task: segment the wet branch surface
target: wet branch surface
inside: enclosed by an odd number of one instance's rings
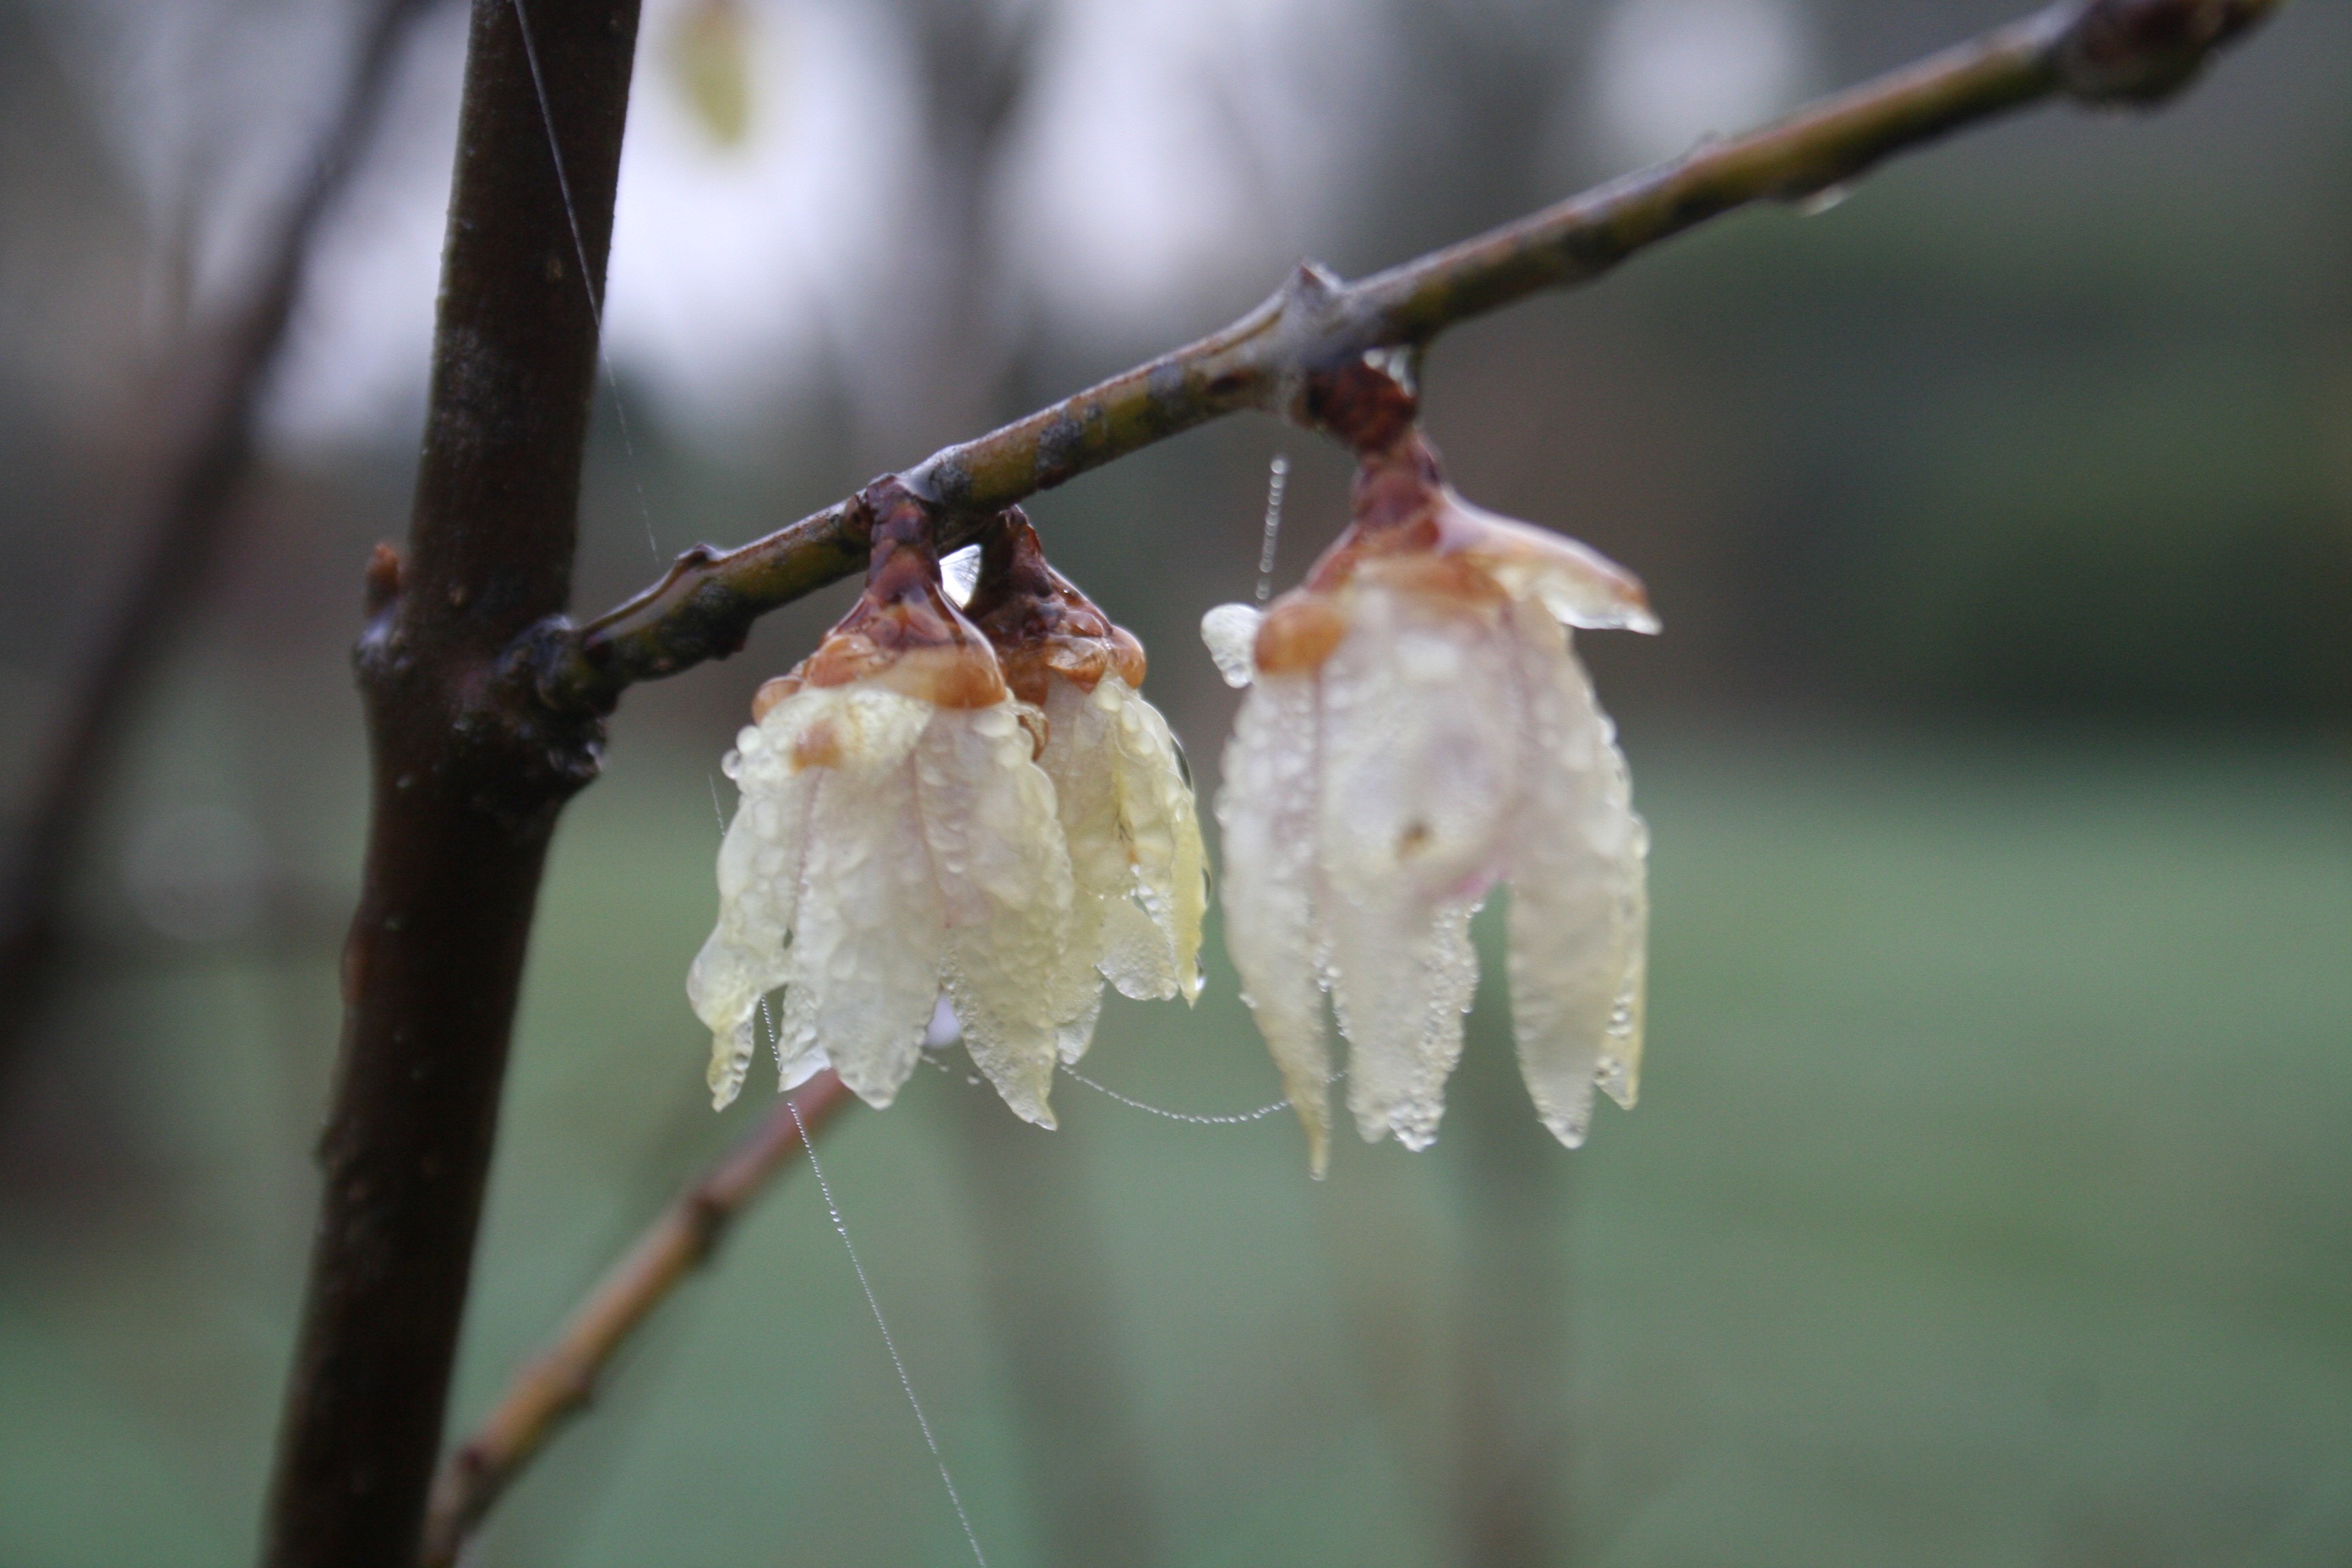
[[[1418,350],[1447,328],[1544,289],[1590,283],[1640,250],[1749,203],[1803,201],[1852,181],[1891,154],[2049,97],[2094,105],[2154,105],[2189,82],[2218,48],[2273,11],[2279,0],[2069,0],[1816,104],[1769,126],[1611,183],[1497,229],[1348,285],[1316,266],[1303,265],[1273,297],[1232,325],[970,442],[943,449],[900,476],[912,489],[943,508],[942,549],[964,544],[996,510],[1181,432],[1244,408],[1313,422],[1301,396],[1310,379],[1373,350]],[[553,709],[608,712],[630,683],[670,675],[740,648],[757,617],[862,568],[866,548],[858,508],[845,500],[731,552],[699,545],[681,555],[660,583],[582,627],[553,621],[533,632],[542,697]]]
[[[602,289],[637,22],[636,0],[564,0],[525,6],[520,0],[476,0],[471,19],[425,434],[405,555],[380,544],[367,574],[368,621],[355,658],[371,743],[372,810],[362,882],[343,958],[344,1023],[331,1106],[320,1150],[324,1188],[264,1535],[271,1568],[410,1568],[415,1559],[465,1300],[520,982],[546,850],[562,803],[595,774],[601,733],[595,722],[547,715],[516,677],[506,651],[528,627],[564,609],[570,593],[581,468],[597,351],[595,292]]]
[[[671,1202],[578,1306],[546,1349],[522,1365],[476,1432],[447,1458],[435,1479],[425,1529],[423,1562],[426,1568],[446,1568],[456,1562],[467,1538],[515,1478],[554,1432],[589,1405],[603,1373],[623,1344],[663,1300],[715,1252],[729,1224],[753,1203],[785,1163],[853,1098],[836,1076],[826,1069],[780,1103],[743,1141]]]
[[[364,153],[378,123],[398,54],[412,24],[434,0],[379,0],[367,20],[341,97],[310,172],[268,239],[250,298],[194,346],[194,363],[174,367],[174,379],[194,389],[182,398],[182,427],[137,529],[142,551],[108,612],[94,652],[40,773],[0,886],[0,1068],[13,1057],[55,974],[61,946],[64,893],[131,708],[199,596],[191,589],[201,584],[232,532],[239,490],[251,468],[257,411],[292,321],[313,237]]]

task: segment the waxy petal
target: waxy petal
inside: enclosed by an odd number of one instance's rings
[[[1545,1125],[1568,1147],[1579,1146],[1586,1134],[1596,1084],[1629,1109],[1638,1094],[1647,923],[1646,827],[1632,809],[1627,768],[1564,631],[1528,607],[1520,611],[1523,658],[1535,742],[1530,752],[1528,806],[1513,859],[1508,963],[1515,1029],[1523,1073]]]
[[[1112,913],[1129,933],[1106,942],[1103,972],[1124,994],[1139,1000],[1181,996],[1189,1004],[1197,1000],[1203,982],[1198,958],[1208,891],[1206,856],[1194,798],[1176,738],[1158,709],[1114,674],[1098,685],[1093,704],[1108,714],[1108,752],[1119,801],[1123,838],[1131,864],[1131,895],[1118,901]],[[1131,916],[1144,915],[1153,934],[1149,941]]]
[[[1432,907],[1410,893],[1395,897],[1385,899],[1333,897],[1324,913],[1336,1016],[1349,1045],[1347,1100],[1363,1138],[1371,1142],[1393,1133],[1407,1149],[1421,1150],[1433,1142],[1443,1109],[1444,1087],[1463,1049],[1464,1016],[1475,994],[1479,965],[1467,931],[1476,903],[1466,900]]]
[[[687,980],[689,1002],[715,1036],[708,1079],[717,1110],[737,1098],[754,1049],[753,1020],[762,996],[783,983],[790,970],[786,946],[795,917],[815,782],[813,773],[793,771],[759,727],[746,727],[730,770],[744,793],[717,858],[720,907],[719,922],[692,964]]]
[[[1410,894],[1427,910],[1444,903],[1475,900],[1501,869],[1502,837],[1519,786],[1521,741],[1514,650],[1496,616],[1426,605],[1416,595],[1368,587],[1349,594],[1349,629],[1320,670],[1318,851],[1324,876],[1342,900]]]
[[[753,1047],[753,1022],[761,997],[787,980],[793,963],[785,951],[797,914],[815,788],[823,773],[809,766],[809,758],[857,754],[866,765],[887,766],[911,745],[929,708],[884,692],[867,698],[839,689],[805,690],[769,707],[759,722],[744,729],[724,767],[742,791],[737,812],[723,840],[717,868],[721,906],[717,925],[688,973],[688,999],[715,1036],[709,1079],[716,1107],[722,1108],[739,1094]]]
[[[1056,818],[1055,789],[1031,756],[1032,742],[1013,702],[940,715],[933,721],[916,758],[924,843],[944,900],[946,931],[942,980],[974,1060],[1015,1113],[1045,1128],[1055,1125],[1048,1100],[1065,1026],[1087,1010],[1093,984],[1087,956],[1072,940],[1073,881]]]
[[[841,730],[803,739],[841,741],[832,761],[812,767],[818,773],[779,1047],[779,1061],[787,1083],[828,1062],[850,1088],[877,1108],[888,1105],[917,1064],[936,998],[945,942],[944,900],[926,847],[914,774],[906,761],[939,713],[930,704],[860,684],[840,689],[843,700],[828,716]]]
[[[1072,939],[1101,973],[1131,999],[1197,998],[1201,984],[1198,953],[1206,900],[1205,858],[1192,792],[1165,720],[1116,672],[1101,677],[1090,693],[1071,680],[1054,679],[1046,706],[1049,738],[1039,763],[1054,781],[1076,891]],[[1075,1061],[1091,1034],[1092,1014],[1065,1050],[1065,1060]]]
[[[1448,489],[1442,492],[1438,514],[1443,552],[1462,557],[1478,566],[1516,599],[1536,599],[1562,624],[1584,629],[1622,629],[1652,634],[1661,629],[1639,578],[1580,542],[1474,506]]]
[[[1223,785],[1217,801],[1224,868],[1223,894],[1228,949],[1242,980],[1244,998],[1266,1042],[1307,1132],[1312,1171],[1320,1176],[1328,1156],[1330,1055],[1323,1021],[1312,889],[1316,874],[1317,686],[1309,676],[1284,675],[1261,679],[1244,700],[1223,759]]]
[[[1382,587],[1351,591],[1349,631],[1321,668],[1320,775],[1318,846],[1326,900],[1320,909],[1339,1022],[1349,1043],[1349,1103],[1368,1142],[1393,1133],[1411,1149],[1434,1139],[1445,1082],[1462,1050],[1464,1013],[1475,991],[1478,963],[1466,938],[1469,917],[1501,868],[1521,770],[1513,648],[1492,616]]]
[[[1118,783],[1108,754],[1113,721],[1089,693],[1073,681],[1052,679],[1045,708],[1048,739],[1038,762],[1055,785],[1059,820],[1067,849],[1076,892],[1071,938],[1091,959],[1103,952],[1107,924],[1127,902],[1133,878],[1123,831]],[[1096,685],[1096,693],[1108,692],[1116,678],[1107,676]]]

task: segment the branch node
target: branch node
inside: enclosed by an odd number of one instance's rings
[[[1320,309],[1343,290],[1345,284],[1340,275],[1321,262],[1303,258],[1286,279],[1282,292],[1286,304],[1295,301],[1307,305],[1310,309]]]
[[[2170,97],[2198,75],[2219,47],[2267,17],[2276,7],[2276,0],[2085,0],[2057,46],[2053,58],[2065,91],[2076,100],[2094,105],[2151,106]]]
[[[376,619],[392,607],[402,591],[404,565],[401,552],[389,542],[379,542],[373,547],[363,574],[363,611],[368,619]]]

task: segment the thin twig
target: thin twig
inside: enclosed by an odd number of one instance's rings
[[[1738,207],[1761,201],[1796,202],[1851,182],[1889,155],[2052,95],[2098,105],[2156,103],[2186,83],[2221,46],[2271,13],[2279,0],[2069,0],[1736,139],[1706,142],[1685,157],[1620,179],[1507,226],[1349,285],[1314,265],[1303,265],[1273,297],[1233,325],[968,443],[943,449],[903,475],[906,484],[948,511],[941,547],[965,543],[987,516],[1026,497],[1193,426],[1245,408],[1300,418],[1307,379],[1372,350],[1418,350],[1448,327],[1538,291],[1592,281],[1634,253]],[[845,500],[729,552],[699,545],[680,556],[662,581],[581,628],[553,621],[534,632],[542,698],[560,710],[609,710],[627,686],[734,652],[758,616],[860,569],[866,550],[856,511]]]
[[[591,1402],[602,1375],[624,1342],[681,1281],[711,1257],[728,1225],[757,1198],[788,1160],[836,1113],[852,1101],[850,1092],[828,1068],[783,1100],[742,1142],[672,1201],[573,1311],[550,1345],[521,1366],[480,1426],[446,1459],[434,1483],[425,1535],[424,1568],[447,1568],[478,1522],[555,1431]]]
[[[380,0],[367,22],[335,113],[314,160],[269,239],[249,298],[197,342],[192,363],[175,366],[172,381],[194,394],[181,399],[181,432],[148,500],[149,514],[132,529],[144,552],[127,575],[37,780],[0,886],[0,1063],[12,1056],[55,966],[66,882],[83,843],[131,709],[198,597],[195,592],[231,531],[238,492],[251,466],[257,412],[286,339],[314,235],[372,140],[406,30],[432,0]]]

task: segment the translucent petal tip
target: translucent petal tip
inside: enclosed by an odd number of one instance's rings
[[[1558,621],[1579,629],[1617,629],[1654,635],[1662,629],[1639,577],[1580,542],[1478,508],[1448,491],[1441,520],[1457,549],[1486,570],[1515,596],[1534,595]]]

